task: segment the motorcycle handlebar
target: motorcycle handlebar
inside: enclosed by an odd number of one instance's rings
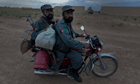
[[[90,37],[90,35],[86,35],[85,39],[89,39]]]

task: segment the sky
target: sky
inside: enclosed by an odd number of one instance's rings
[[[68,0],[40,0],[38,1],[44,2],[57,3],[64,3],[70,1]]]
[[[27,7],[38,8],[42,7],[40,6],[46,4],[51,4],[53,7],[58,6],[70,5],[75,6],[85,6],[85,10],[86,9],[90,6],[91,6],[93,10],[98,11],[101,9],[101,6],[116,6],[120,7],[118,6],[133,7],[140,7],[140,0],[0,0],[0,6],[4,6],[17,7]]]

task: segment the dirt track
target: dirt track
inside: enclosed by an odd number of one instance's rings
[[[79,33],[83,33],[84,32],[80,30],[80,27],[82,25],[85,26],[87,33],[91,35],[91,36],[96,35],[97,35],[104,45],[103,47],[103,51],[102,52],[110,53],[110,52],[115,54],[115,58],[116,56],[119,64],[117,72],[113,75],[107,78],[103,78],[97,77],[92,74],[91,73],[88,77],[85,72],[80,75],[83,79],[83,80],[82,84],[139,84],[140,82],[139,77],[140,79],[140,66],[139,68],[140,60],[140,51],[139,53],[140,47],[140,30],[139,23],[123,22],[125,23],[121,26],[117,26],[116,24],[113,28],[111,25],[112,22],[120,22],[119,20],[110,18],[104,20],[102,16],[96,15],[98,16],[91,17],[93,16],[86,16],[85,20],[84,17],[77,17],[75,16],[73,23],[73,27],[75,31]],[[33,66],[34,68],[34,63],[30,63],[29,60],[31,59],[32,53],[28,52],[26,54],[22,55],[17,44],[18,39],[25,30],[30,29],[31,29],[31,27],[27,21],[26,23],[26,18],[18,18],[1,16],[0,19],[0,71],[0,84],[78,84],[75,81],[70,79],[66,76],[58,76],[40,75],[36,75],[35,76]],[[81,22],[81,25],[79,25],[76,24],[79,19]]]

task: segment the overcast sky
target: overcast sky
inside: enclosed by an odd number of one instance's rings
[[[73,6],[85,6],[86,8],[86,9],[90,6],[95,10],[100,10],[101,6],[126,6],[130,7],[128,6],[135,7],[140,7],[140,0],[0,0],[0,6],[4,6],[17,7],[29,7],[36,8],[40,8],[41,5],[46,4],[47,4],[47,3],[52,5],[53,7],[56,6],[72,5]]]

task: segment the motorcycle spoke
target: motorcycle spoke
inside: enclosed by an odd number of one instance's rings
[[[100,68],[100,73],[102,73],[102,70]]]
[[[106,63],[110,62],[112,60],[112,58],[111,59],[107,59],[102,62],[106,62]],[[107,61],[107,62],[106,61]]]
[[[113,69],[114,68],[109,67],[109,68],[106,69],[111,71]]]
[[[106,65],[109,67],[113,68],[113,65]]]
[[[106,73],[106,71],[105,70],[101,70],[100,68],[100,73]]]
[[[94,70],[98,72],[96,73],[100,73],[104,74],[112,72],[113,68],[114,69],[113,65],[106,65],[109,67],[105,70],[101,69],[101,66],[96,64],[93,65],[96,65],[96,70]]]
[[[109,64],[113,61],[107,61],[109,62],[105,62],[103,63]]]
[[[116,66],[115,59],[111,57],[112,58],[108,57],[102,57],[101,60],[104,66],[104,68],[100,62],[100,60],[96,60],[94,63],[93,73],[98,74],[96,75],[103,76],[101,77],[107,76],[113,73],[116,68]]]
[[[95,65],[99,67],[100,67],[100,65],[94,64]]]

